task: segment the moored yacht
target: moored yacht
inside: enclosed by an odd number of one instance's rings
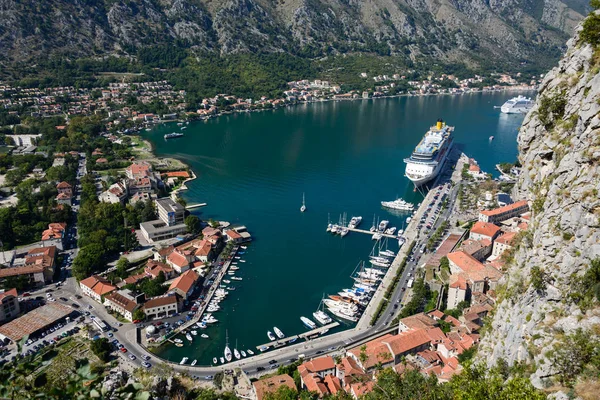
[[[273,329],[278,338],[282,339],[283,338],[286,336],[284,334],[279,328],[275,327]]]
[[[316,324],[314,322],[307,318],[303,316],[300,317],[300,318],[304,325],[311,329],[315,329],[316,328]]]
[[[269,339],[269,340],[274,341],[276,340],[276,338],[274,334],[270,331],[269,332],[268,330],[267,335]]]

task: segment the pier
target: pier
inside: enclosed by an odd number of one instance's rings
[[[378,232],[372,232],[368,230],[366,230],[355,228],[348,228],[349,232],[355,232],[360,233],[367,234],[371,236]],[[382,236],[383,237],[385,237],[393,239],[397,239],[399,237],[396,235],[387,234],[379,232]]]
[[[197,203],[195,204],[188,205],[187,204],[186,209],[189,209],[187,210],[198,208],[207,206],[207,203]]]
[[[309,340],[309,337],[315,335],[319,335],[327,331],[340,325],[340,323],[335,321],[331,323],[300,334],[287,337],[270,342],[262,345],[256,346],[256,349],[260,351],[261,348],[266,347],[280,347],[289,344],[289,340],[300,339],[304,339]]]

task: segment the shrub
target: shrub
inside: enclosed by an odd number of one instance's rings
[[[583,24],[583,28],[580,34],[581,39],[585,42],[589,43],[594,46],[600,45],[600,15],[592,13],[584,20]]]
[[[551,130],[555,125],[557,121],[563,118],[567,102],[566,97],[566,91],[564,90],[552,96],[544,96],[542,97],[538,111],[538,117],[544,126],[546,130]]]

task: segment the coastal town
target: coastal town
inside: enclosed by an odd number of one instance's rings
[[[102,115],[107,120],[106,129],[128,133],[136,126],[162,122],[212,118],[224,113],[256,111],[309,102],[366,99],[403,95],[413,96],[447,94],[453,95],[504,90],[526,91],[535,89],[542,76],[525,83],[520,82],[518,74],[514,77],[507,74],[493,74],[489,77],[476,75],[472,78],[460,79],[452,75],[431,76],[423,80],[412,80],[401,74],[370,76],[366,73],[361,73],[361,78],[374,84],[372,89],[360,91],[344,89],[344,85],[318,79],[288,82],[288,89],[283,91],[283,97],[275,98],[262,97],[258,99],[242,98],[226,94],[219,94],[213,97],[203,99],[199,104],[190,104],[186,98],[186,91],[177,89],[167,81],[145,82],[114,82],[105,87],[89,88],[62,87],[40,88],[23,88],[0,83],[0,105],[8,114],[19,118],[61,116],[69,118],[76,116]],[[19,141],[6,144],[22,145]]]
[[[134,87],[130,84],[114,85],[95,99],[85,92],[65,93],[79,104],[56,104],[57,90],[25,92],[9,89],[4,106],[34,107],[37,117],[68,112],[75,119],[46,129],[44,134],[30,132],[6,134],[17,145],[9,148],[5,162],[3,206],[9,208],[40,199],[26,197],[35,194],[51,204],[50,222],[32,235],[4,245],[0,280],[5,288],[0,298],[5,305],[1,329],[3,363],[39,355],[70,340],[106,341],[123,371],[135,368],[151,371],[159,364],[169,365],[174,371],[191,374],[199,383],[214,382],[215,388],[261,400],[278,391],[310,391],[321,397],[344,392],[356,399],[373,389],[379,373],[388,367],[400,375],[413,371],[445,382],[461,372],[478,344],[487,317],[504,289],[500,283],[507,260],[526,235],[530,217],[528,201],[510,198],[509,187],[520,172],[517,166],[510,167],[496,182],[480,169],[476,161],[458,153],[426,195],[403,236],[401,248],[365,307],[355,328],[329,335],[321,327],[298,337],[307,344],[279,336],[269,345],[236,352],[234,360],[215,357],[209,367],[184,358],[180,363],[161,358],[153,349],[192,344],[207,326],[216,322],[220,303],[240,278],[244,253],[252,238],[246,227],[222,221],[202,221],[190,211],[206,204],[188,204],[179,196],[186,183],[197,178],[193,171],[175,160],[154,158],[143,140],[113,129],[122,119],[152,123],[179,118],[185,107],[183,94],[162,81]],[[87,260],[98,227],[84,227],[90,207],[94,213],[113,213],[120,230],[116,243],[94,262]],[[45,135],[77,135],[77,118],[86,118],[99,112],[110,115],[98,123],[98,140],[68,149],[64,143],[52,144]],[[337,99],[339,87],[322,81],[292,82],[283,102],[310,101],[313,97]],[[145,101],[162,100],[175,115],[140,114],[128,108],[113,109],[131,89]],[[219,97],[205,101],[196,114],[216,113]],[[418,94],[436,93],[435,83],[413,82]],[[223,97],[239,107],[261,104]],[[384,82],[404,77],[375,77]],[[372,95],[353,93],[350,97],[368,98]],[[393,83],[379,87],[382,95]],[[24,168],[18,160],[30,160]],[[232,373],[237,384],[228,383]]]

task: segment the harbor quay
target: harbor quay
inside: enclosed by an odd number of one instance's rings
[[[266,352],[217,366],[198,366],[184,365],[154,356],[167,363],[176,371],[201,376],[209,376],[222,371],[238,368],[243,370],[249,375],[258,375],[257,369],[266,370],[272,367],[273,361],[279,365],[292,362],[299,358],[308,358],[320,355],[340,353],[345,348],[351,347],[371,339],[396,330],[396,326],[387,326],[381,319],[372,326],[371,321],[373,316],[384,297],[387,289],[393,282],[400,269],[403,259],[409,256],[410,242],[427,240],[419,232],[418,223],[434,195],[434,191],[429,191],[414,214],[405,231],[406,245],[401,247],[378,288],[354,328],[328,335],[310,339],[308,334],[297,335],[299,339],[307,339],[287,346],[278,347]],[[442,173],[433,186],[437,185],[443,175],[455,182],[460,180],[460,165],[464,162],[465,156],[455,151],[455,156],[448,160],[444,169],[446,173]],[[403,293],[399,291],[403,285],[399,284],[394,292],[393,297],[400,292],[400,298],[410,297],[410,289]],[[454,204],[455,191],[451,191],[450,207]],[[219,282],[226,271],[224,267],[219,277]],[[447,173],[451,167],[455,167],[451,174]],[[403,275],[404,280],[406,276],[406,270]],[[139,341],[136,345],[142,347]],[[219,287],[215,280],[215,287]],[[138,334],[137,339],[142,335]]]

